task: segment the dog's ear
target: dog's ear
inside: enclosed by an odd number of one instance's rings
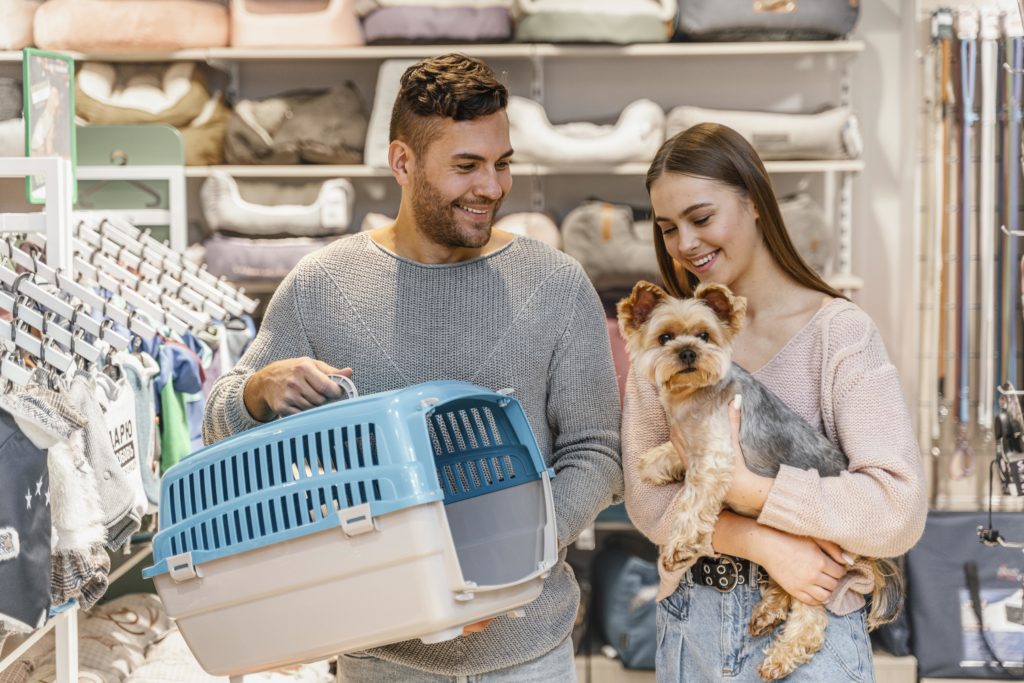
[[[645,281],[639,281],[635,286],[629,297],[620,301],[617,306],[618,319],[620,328],[625,337],[633,333],[648,321],[654,308],[668,297],[667,293],[655,284]]]
[[[733,294],[729,288],[724,285],[713,283],[705,283],[698,286],[694,293],[694,298],[701,300],[710,308],[722,322],[727,327],[735,334],[742,328],[744,322],[747,303],[745,298]]]

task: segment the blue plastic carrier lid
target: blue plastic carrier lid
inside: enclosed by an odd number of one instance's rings
[[[163,477],[159,514],[160,527],[153,544],[154,565],[142,572],[147,579],[169,571],[168,559],[188,552],[196,565],[350,523],[345,510],[366,505],[372,517],[435,501],[450,503],[540,479],[545,468],[537,442],[519,402],[504,392],[495,392],[467,382],[437,381],[337,402],[264,424],[204,448],[168,470]]]

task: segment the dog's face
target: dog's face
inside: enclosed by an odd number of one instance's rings
[[[619,325],[627,344],[632,365],[641,376],[646,376],[660,391],[684,395],[703,387],[712,386],[721,380],[730,367],[733,339],[742,327],[746,309],[746,299],[735,295],[724,285],[707,283],[699,286],[691,299],[676,299],[651,282],[638,282],[629,297],[620,301],[617,308]]]

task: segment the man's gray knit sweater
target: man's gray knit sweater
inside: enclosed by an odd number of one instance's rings
[[[361,234],[341,240],[303,259],[276,291],[255,341],[234,370],[216,382],[206,410],[203,437],[208,444],[256,425],[242,399],[245,381],[255,370],[280,359],[309,356],[339,368],[350,367],[361,393],[376,393],[437,379],[465,380],[495,390],[511,386],[524,408],[547,464],[557,472],[552,484],[561,560],[546,580],[541,596],[527,607],[525,618],[499,617],[483,631],[430,646],[415,640],[373,650],[367,653],[421,670],[448,675],[471,675],[521,664],[547,653],[563,641],[572,629],[580,595],[572,572],[564,562],[565,549],[600,510],[620,498],[623,486],[619,450],[620,408],[604,313],[595,291],[577,262],[535,240],[520,238],[486,256],[455,264],[425,265],[396,256]],[[330,605],[340,619],[360,619],[341,605]]]

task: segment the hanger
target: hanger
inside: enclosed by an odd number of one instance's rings
[[[183,282],[160,270],[139,256],[128,251],[124,245],[119,245],[114,241],[92,230],[81,220],[76,228],[76,235],[91,248],[95,249],[119,262],[123,261],[129,267],[139,272],[146,281],[176,299],[182,301],[190,307],[204,312],[214,319],[223,320],[227,315],[225,309],[200,294]]]
[[[95,183],[83,191],[80,189],[78,193],[78,204],[81,208],[90,209],[95,207],[83,201],[88,197],[93,195],[103,188],[110,184],[115,182],[128,184],[140,190],[144,193],[149,196],[150,200],[145,206],[147,208],[159,208],[163,201],[163,197],[155,190],[140,180],[134,179],[106,179],[104,180],[90,181]]]
[[[9,239],[2,239],[0,243],[0,256],[5,256],[18,265],[35,273],[45,280],[56,284],[59,289],[87,306],[94,312],[100,313],[103,318],[108,318],[125,327],[135,334],[148,339],[156,335],[156,329],[140,316],[133,317],[125,310],[108,304],[107,300],[92,290],[80,284],[70,277],[40,261],[26,252],[13,246]],[[90,316],[75,316],[72,310],[72,326],[82,330],[107,343],[117,350],[128,348],[130,340]],[[30,235],[28,239],[33,244],[38,244]],[[64,304],[58,300],[57,306]]]
[[[100,220],[95,228],[101,235],[108,237],[120,245],[125,246],[128,250],[155,265],[161,270],[188,284],[234,315],[253,312],[258,305],[258,301],[245,296],[243,288],[232,287],[224,278],[216,278],[203,267],[184,257],[152,237],[149,231],[142,231],[121,218],[116,216],[109,216]],[[87,223],[91,220],[86,218]]]

